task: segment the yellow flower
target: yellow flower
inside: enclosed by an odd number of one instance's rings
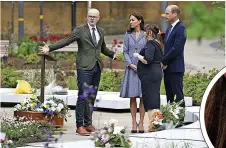
[[[32,103],[31,106],[34,107],[38,104],[35,103]]]

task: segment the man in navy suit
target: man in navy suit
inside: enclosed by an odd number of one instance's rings
[[[176,102],[183,100],[183,103],[179,106],[184,107],[185,107],[184,97],[183,90],[183,77],[185,69],[184,60],[184,48],[186,40],[186,32],[185,25],[181,23],[179,19],[180,11],[178,6],[174,5],[170,5],[166,8],[165,12],[166,16],[165,17],[167,22],[171,24],[169,28],[167,28],[165,37],[164,46],[164,56],[162,59],[162,67],[164,71],[164,81],[167,99],[167,101],[173,102],[174,100],[175,95],[176,97]]]

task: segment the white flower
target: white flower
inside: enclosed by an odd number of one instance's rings
[[[111,148],[111,147],[110,143],[106,143],[105,146],[107,148]]]
[[[62,109],[63,107],[64,109],[64,105],[61,103],[59,103],[58,106],[59,107]]]
[[[95,142],[98,142],[100,140],[97,138],[96,137]]]
[[[51,110],[54,111],[57,109],[55,107],[51,107]]]
[[[114,127],[114,131],[113,134],[120,134],[120,132],[123,128],[124,130],[124,127],[119,126],[115,126],[117,127]]]
[[[36,110],[39,112],[43,112],[43,108],[37,108]]]
[[[19,105],[18,103],[15,107],[15,108],[20,109],[21,107],[20,103]]]
[[[114,125],[118,125],[118,120],[114,119],[112,119],[109,121],[111,125],[113,124]]]
[[[113,128],[111,126],[109,129],[108,127],[108,132],[111,132],[109,133],[113,132]]]
[[[179,114],[181,109],[183,108],[181,107],[179,107],[175,109],[175,113],[178,114]]]
[[[55,104],[53,100],[50,100],[49,103],[51,104]]]
[[[61,111],[61,109],[58,105],[58,107],[56,107],[56,111],[59,112]]]
[[[8,140],[7,143],[12,144],[14,142],[12,140]]]

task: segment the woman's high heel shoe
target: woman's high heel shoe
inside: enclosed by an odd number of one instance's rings
[[[138,133],[144,133],[144,128],[143,125],[141,130],[140,128],[140,122],[138,125]]]
[[[132,133],[137,133],[138,122],[137,124],[136,122],[136,129],[132,129],[131,132]]]

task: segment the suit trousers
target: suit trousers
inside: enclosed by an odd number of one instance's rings
[[[184,100],[183,101],[180,105],[181,107],[185,107],[184,97],[183,90],[183,77],[184,73],[182,72],[172,72],[164,71],[164,82],[166,94],[167,99],[167,103],[169,100],[171,104],[174,100],[175,95],[176,97],[176,98],[175,102],[179,102],[180,100]]]
[[[77,128],[83,126],[87,126],[92,124],[92,118],[93,108],[97,93],[99,85],[101,75],[101,71],[99,67],[99,64],[96,62],[95,66],[90,70],[84,70],[78,69],[77,72],[78,97],[76,107],[76,122]],[[92,84],[93,88],[94,89],[90,89],[89,87],[86,86],[91,86]]]

